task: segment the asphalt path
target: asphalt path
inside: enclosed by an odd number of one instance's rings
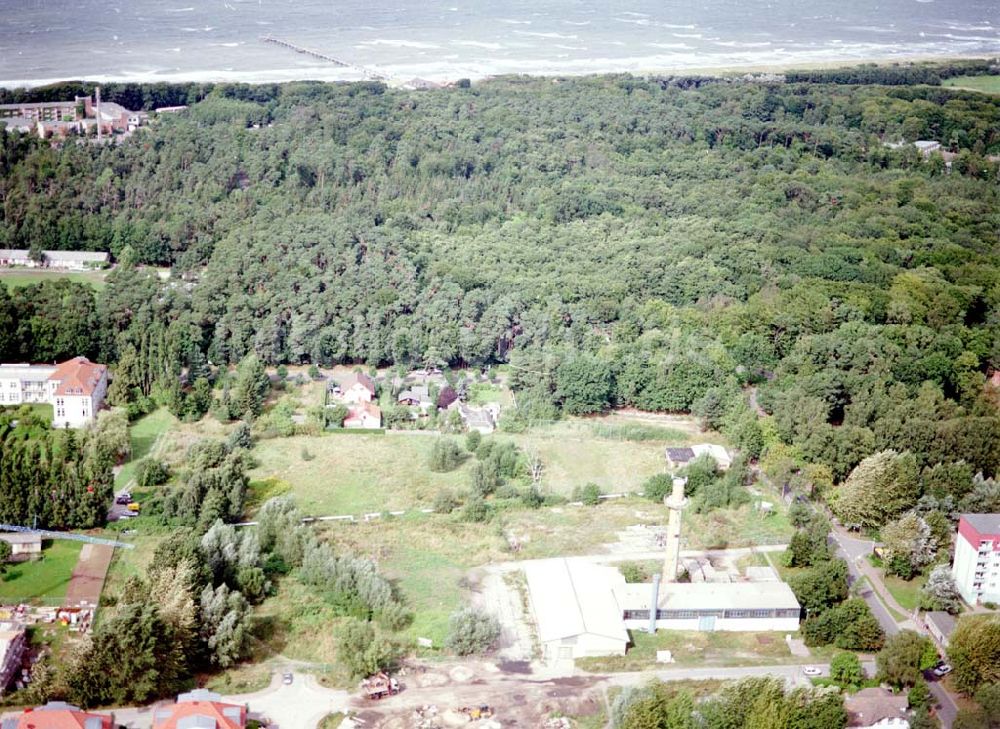
[[[866,576],[870,582],[878,578],[877,575],[863,575],[859,566],[860,560],[865,560],[872,550],[872,542],[842,535],[835,528],[831,534],[832,541],[836,548],[836,555],[846,560],[848,567],[850,584]],[[937,704],[937,715],[945,729],[950,729],[955,720],[958,709],[953,696],[931,675],[928,680],[929,689]],[[861,594],[887,635],[895,635],[901,630],[900,626],[890,613],[874,590],[868,587]],[[922,626],[914,624],[918,632],[924,632]]]

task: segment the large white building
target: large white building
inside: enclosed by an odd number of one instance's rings
[[[1000,514],[963,514],[960,518],[952,571],[962,597],[970,605],[989,602],[1000,603]]]
[[[91,363],[86,357],[78,357],[56,365],[0,364],[0,406],[17,406],[23,404],[50,404],[53,408],[53,418],[52,423],[54,427],[81,427],[94,420],[103,403],[107,388],[107,369],[105,365]]]
[[[64,251],[48,250],[42,251],[41,261],[36,261],[32,258],[28,249],[0,249],[0,267],[14,267],[45,268],[78,271],[84,271],[106,267],[109,262],[109,256],[107,252],[85,251]]]

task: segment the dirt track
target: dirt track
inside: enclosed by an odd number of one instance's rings
[[[73,607],[84,605],[96,606],[99,601],[104,582],[112,559],[114,548],[109,546],[92,544],[85,544],[82,549],[77,564],[74,569],[69,583],[64,601],[64,606]]]

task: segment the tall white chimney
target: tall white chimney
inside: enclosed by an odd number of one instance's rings
[[[99,142],[102,140],[102,129],[101,124],[102,120],[101,113],[101,105],[100,86],[95,86],[95,109],[97,129],[97,138]]]
[[[677,581],[681,543],[681,530],[682,512],[688,503],[684,493],[686,478],[674,477],[671,495],[664,498],[664,504],[669,510],[666,540],[666,551],[663,568],[663,583],[673,583]]]

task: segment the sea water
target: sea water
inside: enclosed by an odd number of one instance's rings
[[[1000,54],[1000,1],[983,0],[1,0],[0,5],[0,85],[31,85],[60,79],[281,81],[295,79],[356,79],[373,72],[398,80],[417,78],[441,81],[509,73],[576,74],[599,72],[682,72],[693,69],[790,66],[795,64],[905,59],[934,56],[995,56]],[[347,68],[261,40],[268,35],[327,55],[349,64]]]

